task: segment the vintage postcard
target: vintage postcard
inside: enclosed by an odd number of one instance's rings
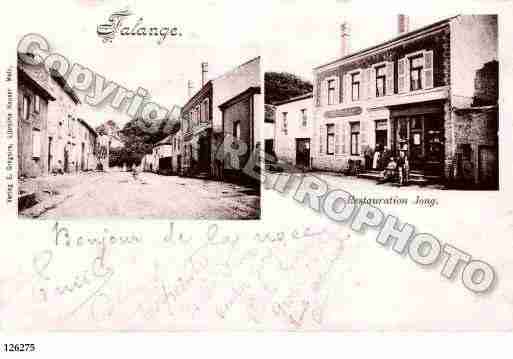
[[[47,2],[21,1],[9,12],[9,30],[3,33],[1,117],[2,201],[0,211],[6,223],[0,268],[0,328],[8,332],[57,331],[198,331],[229,330],[254,331],[468,331],[513,329],[513,239],[511,101],[507,97],[513,76],[509,40],[513,34],[510,3],[503,2],[434,4],[431,12],[419,13],[414,4],[392,3],[389,8],[368,13],[369,4],[346,1],[274,1],[262,2],[202,1],[110,1],[76,0],[57,2],[51,13]]]

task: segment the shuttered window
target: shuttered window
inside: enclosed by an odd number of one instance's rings
[[[434,87],[433,80],[433,51],[425,51],[424,54],[424,62],[423,79],[424,87],[425,89],[429,89]]]
[[[376,97],[381,97],[386,95],[386,78],[387,80],[386,71],[386,67],[387,66],[383,65],[376,68],[376,87],[375,91]]]

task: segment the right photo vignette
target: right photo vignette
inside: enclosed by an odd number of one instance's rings
[[[346,16],[330,16],[321,24],[303,23],[299,30],[309,34],[287,46],[279,37],[271,46],[273,52],[266,57],[265,87],[265,121],[263,131],[264,149],[267,155],[265,166],[268,172],[307,172],[338,184],[372,190],[391,188],[445,190],[499,190],[498,107],[499,100],[498,15],[415,16],[400,14],[375,21],[370,17]],[[299,52],[305,37],[321,36],[326,41],[314,41],[310,50],[301,58]],[[287,49],[299,54],[290,54],[286,66],[279,59]],[[374,33],[359,31],[371,25]]]

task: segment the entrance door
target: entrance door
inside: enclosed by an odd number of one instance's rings
[[[388,129],[387,120],[380,120],[375,122],[375,148],[378,149],[382,150],[383,148],[387,146],[388,140]]]
[[[296,138],[296,165],[297,167],[305,169],[310,168],[310,139],[300,138]]]
[[[480,185],[484,188],[496,189],[498,188],[497,163],[497,152],[495,148],[491,146],[479,146],[479,160],[478,164]]]
[[[425,121],[424,126],[425,130],[425,159],[424,170],[429,174],[440,175],[443,173],[444,151],[444,141],[443,120],[441,115],[431,115],[425,117]]]
[[[199,170],[202,171],[209,172],[210,170],[210,145],[209,138],[206,136],[199,138]]]

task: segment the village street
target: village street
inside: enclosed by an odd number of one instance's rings
[[[33,218],[50,219],[75,218],[127,218],[204,219],[255,219],[259,217],[259,195],[251,188],[228,183],[192,178],[186,178],[175,176],[164,176],[146,172],[140,173],[138,179],[134,179],[130,172],[112,171],[106,173],[94,172],[71,175],[51,176],[41,179],[37,179],[38,183],[32,183],[32,187],[37,186],[39,204],[20,212],[21,216]]]

